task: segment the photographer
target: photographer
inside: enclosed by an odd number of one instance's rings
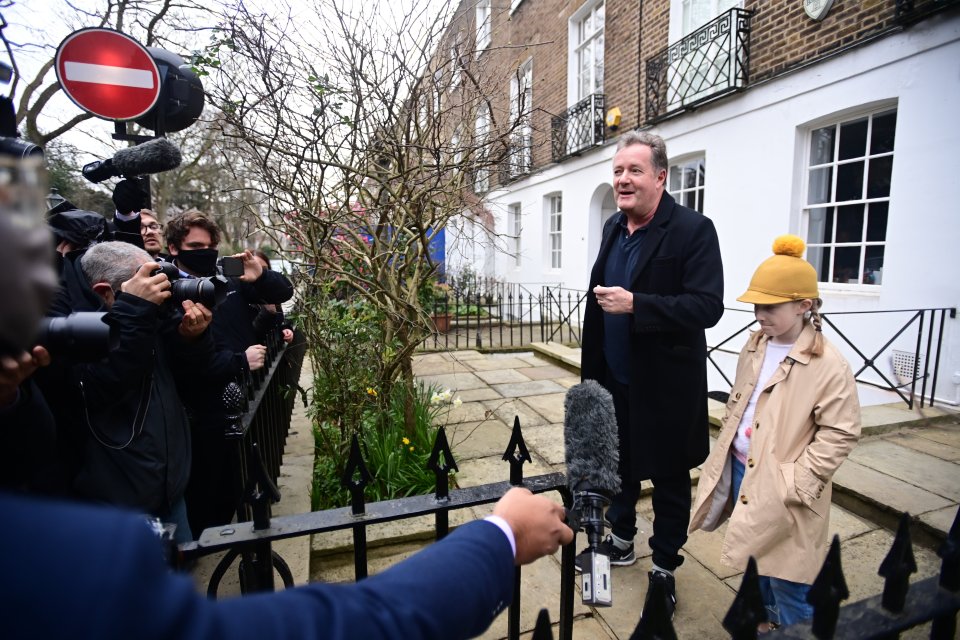
[[[287,278],[278,272],[265,270],[249,250],[233,257],[242,259],[243,274],[229,279],[227,297],[218,307],[211,331],[216,348],[212,366],[202,377],[192,376],[184,396],[191,417],[194,457],[187,497],[188,512],[192,528],[198,533],[208,527],[226,524],[231,521],[239,502],[238,488],[235,484],[239,462],[235,446],[223,438],[227,413],[222,402],[223,389],[228,382],[240,380],[249,371],[254,371],[264,366],[266,348],[255,333],[253,321],[262,304],[281,304],[292,297],[293,287]],[[192,209],[168,222],[165,233],[168,251],[173,262],[188,277],[202,277],[217,274],[218,247],[221,235],[218,226],[203,213]]]
[[[137,509],[176,524],[175,539],[180,542],[192,539],[186,516],[184,497],[190,466],[189,424],[174,381],[209,364],[213,348],[206,330],[213,314],[201,305],[184,299],[181,311],[166,302],[171,297],[171,283],[145,251],[125,242],[107,242],[93,245],[78,260],[87,290],[71,299],[71,311],[108,311],[105,322],[119,328],[119,341],[106,358],[96,363],[70,363],[62,378],[44,386],[44,392],[55,411],[74,491],[82,498]]]

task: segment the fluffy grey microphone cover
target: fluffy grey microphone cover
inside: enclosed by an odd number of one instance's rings
[[[570,388],[565,398],[564,438],[568,485],[574,491],[588,488],[614,494],[620,491],[620,480],[618,472],[619,441],[612,395],[595,380],[587,380]]]

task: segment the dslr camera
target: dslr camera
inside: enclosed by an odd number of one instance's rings
[[[228,279],[221,273],[213,276],[197,278],[181,278],[179,269],[172,262],[158,261],[158,265],[151,275],[162,273],[166,275],[171,284],[171,295],[170,302],[178,308],[184,300],[189,300],[195,303],[199,303],[212,310],[226,298],[228,290]]]

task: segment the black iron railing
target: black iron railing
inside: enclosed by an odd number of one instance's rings
[[[510,144],[505,157],[500,166],[500,184],[505,184],[529,174],[532,169],[532,135],[514,134],[511,138]]]
[[[558,162],[605,142],[605,103],[604,94],[597,93],[588,96],[571,107],[564,114],[551,118],[551,139],[552,159]]]
[[[956,308],[927,308],[903,310],[883,310],[822,313],[823,327],[830,330],[831,338],[851,362],[856,382],[896,393],[912,409],[917,399],[921,407],[934,405],[946,318],[956,319]],[[726,345],[754,328],[755,320],[745,320],[743,326],[716,344],[708,348],[707,359],[732,388],[733,382],[713,355],[719,353],[738,353],[739,349],[729,350]],[[854,336],[852,332],[878,334],[878,324],[884,325],[879,333],[885,337],[868,347],[864,335]],[[742,309],[726,308],[725,312],[752,313]]]
[[[734,8],[647,59],[646,64],[646,122],[652,124],[707,102],[747,87],[749,79],[750,29],[751,11]]]

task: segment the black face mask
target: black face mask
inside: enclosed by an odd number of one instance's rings
[[[216,264],[218,256],[218,249],[192,249],[190,250],[182,250],[174,257],[177,264],[186,270],[195,275],[203,277],[216,275]]]

